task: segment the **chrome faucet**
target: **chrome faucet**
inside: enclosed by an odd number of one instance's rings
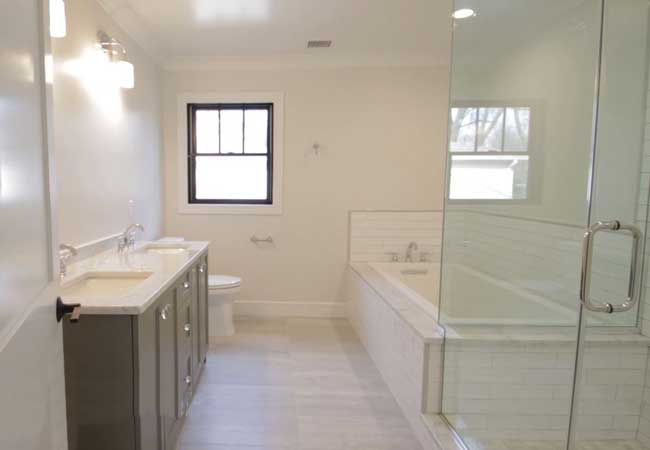
[[[144,232],[144,228],[141,224],[135,223],[129,225],[118,239],[118,253],[122,254],[135,246],[135,234],[137,230]]]
[[[60,244],[59,249],[60,276],[62,280],[67,274],[67,264],[70,258],[78,254],[77,250],[72,246],[65,244]]]
[[[413,262],[413,252],[418,250],[418,244],[415,242],[410,242],[407,248],[405,256],[405,262]]]

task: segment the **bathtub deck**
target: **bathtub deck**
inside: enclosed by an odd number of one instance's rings
[[[423,450],[378,371],[348,322],[344,320],[289,319],[269,321],[249,320],[236,322],[237,336],[217,340],[212,343],[206,368],[180,438],[179,450]]]

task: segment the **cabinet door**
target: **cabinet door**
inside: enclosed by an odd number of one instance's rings
[[[178,338],[177,343],[178,378],[177,383],[177,417],[180,418],[184,416],[187,410],[191,398],[193,379],[193,372],[191,326],[193,310],[192,293],[192,286],[188,275],[177,289],[177,334]]]
[[[174,291],[170,291],[159,300],[156,312],[157,371],[158,398],[159,438],[159,450],[173,450],[175,443],[175,432],[177,424],[177,392],[176,343],[176,320],[175,295]]]
[[[209,344],[208,321],[208,273],[207,256],[203,256],[199,265],[198,284],[198,294],[197,298],[198,302],[198,332],[199,338],[198,351],[200,364],[205,363]]]

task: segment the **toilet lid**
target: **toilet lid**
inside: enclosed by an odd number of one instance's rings
[[[236,287],[240,286],[241,282],[241,278],[233,276],[225,275],[209,275],[208,284],[210,289],[224,289]]]

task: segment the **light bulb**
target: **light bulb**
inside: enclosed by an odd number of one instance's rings
[[[453,12],[452,17],[455,19],[463,19],[475,16],[476,14],[474,10],[469,8],[463,8],[457,10]]]
[[[118,84],[121,88],[130,89],[134,88],[135,83],[134,76],[134,65],[127,61],[118,61],[114,63],[117,81]]]
[[[49,3],[50,25],[50,36],[53,38],[61,38],[66,36],[67,30],[66,18],[65,9],[65,5],[64,0],[50,0]]]

